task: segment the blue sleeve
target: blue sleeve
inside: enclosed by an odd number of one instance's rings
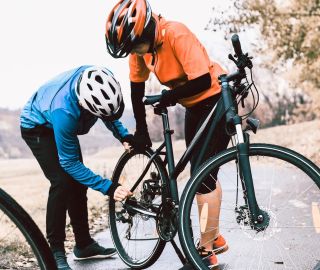
[[[71,114],[66,111],[62,109],[57,109],[52,112],[52,123],[54,131],[54,134],[58,152],[59,160],[61,167],[73,178],[77,181],[84,185],[88,187],[106,194],[112,183],[112,181],[108,179],[104,179],[100,176],[95,174],[80,161],[80,146],[77,135],[77,122],[75,118]]]
[[[110,121],[106,121],[102,120],[106,127],[111,131],[112,131],[114,137],[118,139],[120,142],[125,136],[129,135],[129,133],[128,131],[119,120]]]

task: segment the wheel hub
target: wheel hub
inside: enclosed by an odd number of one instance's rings
[[[241,206],[236,209],[236,218],[237,222],[240,226],[244,234],[250,238],[256,240],[266,240],[270,238],[280,230],[277,227],[278,223],[277,222],[276,216],[270,209],[262,208],[260,206],[261,213],[261,217],[257,217],[260,218],[260,222],[253,223],[250,217],[249,210],[247,206]],[[250,227],[250,229],[247,228]]]

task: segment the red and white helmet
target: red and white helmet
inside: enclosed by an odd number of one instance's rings
[[[149,3],[145,0],[120,0],[115,6],[110,13],[107,20],[106,27],[106,38],[107,48],[110,55],[116,58],[126,57],[131,51],[135,42],[139,39],[148,25],[150,21],[152,16],[152,12]]]
[[[91,66],[83,71],[77,82],[76,89],[76,94],[82,107],[89,111],[93,114],[103,119],[112,121],[121,118],[124,108],[123,95],[122,97],[121,88],[119,82],[115,79],[113,73],[107,69],[103,67]]]

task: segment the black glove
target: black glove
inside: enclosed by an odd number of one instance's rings
[[[149,135],[148,130],[141,131],[137,130],[134,135],[134,138],[133,147],[136,151],[141,152],[142,152],[147,148],[152,146],[152,143]]]
[[[139,152],[143,152],[146,148],[153,146],[152,145],[148,131],[144,131],[142,132],[136,131],[134,135],[130,134],[125,136],[121,141],[122,143],[125,142],[129,143],[133,148],[135,150]]]
[[[132,147],[134,143],[134,136],[131,134],[129,134],[127,135],[121,139],[121,143],[126,142],[130,144]]]
[[[159,103],[161,104],[158,104],[162,107],[174,106],[177,102],[177,101],[173,94],[174,94],[174,90],[169,90],[171,91],[166,90],[162,90],[162,95]]]

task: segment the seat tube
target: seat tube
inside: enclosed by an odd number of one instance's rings
[[[171,195],[174,203],[177,205],[179,201],[177,183],[176,179],[174,179],[172,175],[174,171],[175,165],[174,158],[173,154],[172,141],[171,135],[174,133],[170,129],[169,119],[168,116],[168,112],[166,108],[163,108],[161,112],[162,119],[163,125],[164,135],[166,150],[166,156],[168,164],[169,178],[169,183]]]

